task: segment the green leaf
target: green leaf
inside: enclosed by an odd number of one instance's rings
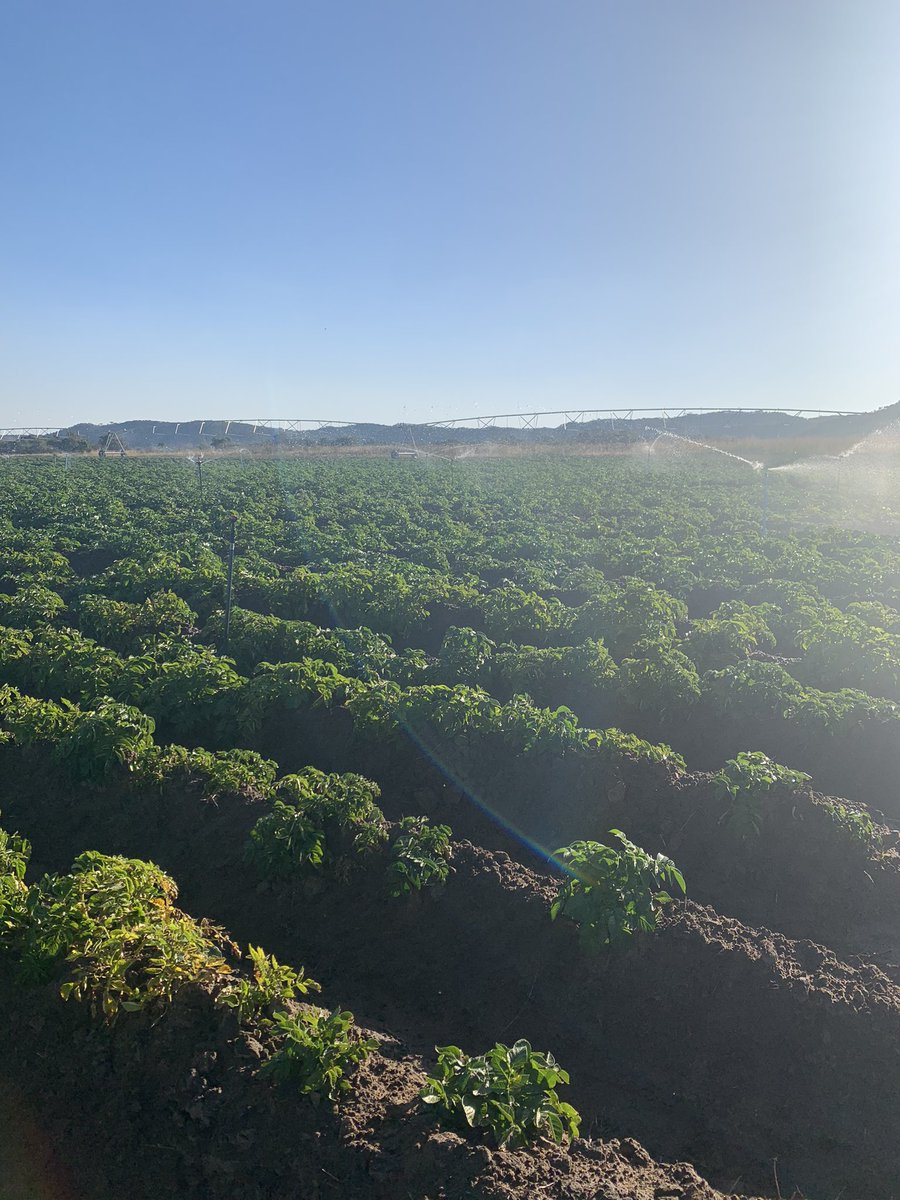
[[[557,1144],[562,1141],[564,1134],[564,1126],[562,1121],[556,1112],[548,1111],[540,1114],[541,1123],[547,1126],[553,1139]]]

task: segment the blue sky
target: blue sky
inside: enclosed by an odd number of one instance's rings
[[[0,25],[0,424],[29,425],[130,418],[305,417],[401,421],[518,410],[669,404],[874,408],[900,399],[900,75],[896,68],[900,4],[862,0],[353,0],[234,2],[230,0],[1,0]]]

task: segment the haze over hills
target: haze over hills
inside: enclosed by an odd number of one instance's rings
[[[285,430],[263,424],[217,420],[174,422],[139,420],[105,424],[77,423],[59,433],[83,438],[93,446],[112,432],[129,448],[143,451],[281,445],[352,445],[417,447],[468,446],[496,443],[539,446],[547,444],[597,442],[628,442],[645,440],[649,428],[663,427],[684,436],[710,439],[846,437],[854,441],[900,419],[900,402],[871,412],[831,416],[803,417],[781,412],[727,410],[690,414],[666,419],[639,414],[628,419],[601,418],[533,428],[506,427],[500,424],[478,428],[412,424],[353,423],[306,430]]]
[[[520,418],[480,426],[360,422],[315,427],[315,421],[297,421],[298,428],[283,428],[281,423],[211,420],[179,422],[144,420],[103,423],[80,422],[40,436],[21,436],[14,429],[5,432],[1,441],[21,452],[92,450],[109,440],[117,448],[146,452],[321,447],[377,447],[422,450],[461,447],[515,446],[519,449],[551,447],[629,444],[646,441],[661,430],[704,441],[801,441],[851,444],[900,420],[900,403],[869,412],[804,417],[792,412],[726,409],[671,416],[638,412],[629,417],[603,416],[595,419],[563,420],[560,424],[523,427]]]

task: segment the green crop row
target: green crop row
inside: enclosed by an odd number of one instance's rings
[[[277,1085],[334,1102],[352,1086],[352,1073],[380,1044],[356,1031],[351,1012],[318,1008],[302,999],[321,988],[315,981],[251,944],[246,957],[224,930],[176,908],[176,883],[153,863],[88,851],[77,857],[69,873],[46,875],[30,885],[25,880],[31,847],[25,839],[0,829],[0,968],[11,971],[20,989],[55,984],[62,999],[86,1002],[94,1015],[110,1024],[129,1014],[145,1012],[157,1022],[190,991],[206,991],[216,1006],[232,1011],[243,1028],[262,1040],[263,1055],[257,1073]],[[553,1059],[518,1041],[512,1048],[499,1044],[481,1059],[439,1046],[437,1070],[422,1090],[422,1101],[437,1120],[455,1127],[488,1129],[498,1144],[514,1149],[544,1136],[557,1143],[577,1135],[580,1117],[574,1108],[560,1101],[555,1087],[569,1078]]]

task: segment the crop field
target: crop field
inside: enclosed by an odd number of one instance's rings
[[[0,1200],[302,1199],[540,1200],[899,1200],[900,1182],[900,497],[888,450],[760,470],[743,459],[668,443],[603,457],[209,459],[202,472],[172,457],[0,461],[0,1161]]]

